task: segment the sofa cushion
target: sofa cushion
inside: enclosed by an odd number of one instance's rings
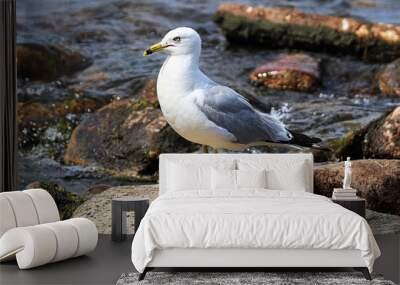
[[[29,195],[33,202],[39,219],[39,224],[55,222],[60,220],[59,213],[55,202],[49,192],[43,189],[29,189],[22,192]]]
[[[15,227],[28,226],[39,224],[60,221],[58,210],[55,202],[51,195],[45,189],[28,189],[30,190],[6,192],[0,193],[0,218],[0,237],[8,230]]]
[[[9,201],[4,196],[0,194],[0,237],[6,232],[11,229],[17,227],[16,222],[13,210],[11,205]]]
[[[39,222],[38,216],[32,199],[27,194],[22,191],[15,191],[11,192],[6,192],[0,193],[1,196],[8,200],[13,212],[13,214],[17,227],[26,226],[30,226],[38,224]]]

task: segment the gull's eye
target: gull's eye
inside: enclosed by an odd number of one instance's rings
[[[173,40],[175,42],[179,43],[181,41],[181,37],[177,36],[178,37],[174,37]]]

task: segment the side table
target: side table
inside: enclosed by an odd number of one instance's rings
[[[332,199],[333,202],[338,204],[345,208],[354,212],[365,218],[366,208],[366,200],[362,198],[357,198],[359,197],[352,199]]]
[[[135,217],[135,231],[138,229],[139,225],[147,210],[149,206],[149,199],[137,197],[121,197],[117,198],[112,198],[112,241],[121,241],[126,239],[127,228],[126,219],[126,212],[130,211],[134,211]]]

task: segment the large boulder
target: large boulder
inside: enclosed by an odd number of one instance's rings
[[[17,45],[16,51],[17,57],[17,67],[18,77],[23,78],[27,78],[31,80],[41,80],[46,81],[53,80],[63,75],[69,75],[77,71],[84,69],[90,65],[91,61],[76,51],[73,51],[63,47],[50,45],[44,45],[36,43],[21,43]]]
[[[352,161],[352,187],[358,190],[361,197],[366,198],[368,208],[376,211],[400,215],[400,160],[379,160],[372,159],[368,160],[356,160]],[[344,162],[323,165],[314,167],[314,193],[326,196],[331,197],[333,189],[342,186],[342,182],[344,175]]]
[[[258,85],[262,85],[269,88],[287,90],[303,91],[305,92],[314,90],[317,86],[320,78],[319,60],[312,57],[306,54],[288,54],[279,56],[278,58],[263,65],[257,68],[251,72],[250,77],[252,82]]]
[[[400,107],[396,107],[390,114],[371,124],[369,127],[365,137],[364,155],[367,157],[380,158],[391,158],[400,159]]]
[[[73,132],[64,157],[66,163],[83,165],[94,164],[107,168],[120,170],[124,169],[128,169],[135,174],[154,174],[157,170],[158,155],[162,152],[190,152],[195,150],[196,146],[182,138],[171,129],[162,114],[161,110],[148,105],[140,100],[116,100],[111,103],[103,107],[84,120],[78,125]]]
[[[382,93],[388,95],[400,96],[400,58],[386,66],[379,76],[379,87]]]

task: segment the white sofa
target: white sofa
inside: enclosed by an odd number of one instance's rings
[[[86,254],[95,249],[98,238],[98,233],[95,224],[86,218],[73,218],[68,220],[60,221],[58,210],[54,200],[46,190],[40,189],[29,189],[31,190],[8,192],[0,193],[0,262],[16,259],[20,269],[27,269],[62,260]]]

